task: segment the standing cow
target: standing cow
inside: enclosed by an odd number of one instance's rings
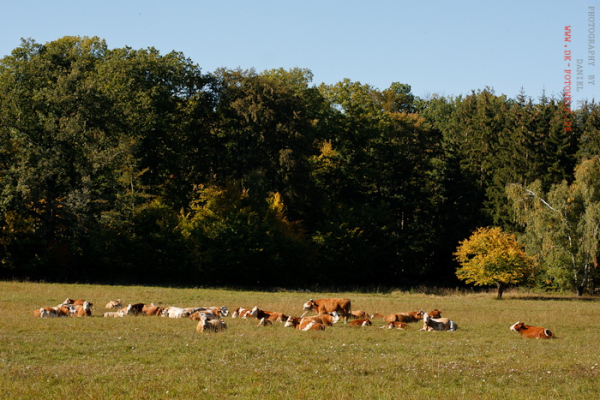
[[[319,314],[323,314],[337,312],[340,316],[344,318],[344,322],[346,323],[351,313],[351,302],[349,299],[329,298],[315,300],[311,299],[303,305],[303,310],[309,311],[312,310],[316,311]]]

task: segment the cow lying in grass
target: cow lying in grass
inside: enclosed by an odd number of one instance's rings
[[[423,318],[423,311],[415,311],[411,312],[406,312],[390,314],[384,317],[384,321],[389,323],[390,322],[402,322],[406,323],[417,322]]]
[[[360,327],[372,326],[372,322],[369,319],[363,318],[361,319],[357,319],[349,323],[349,326]]]
[[[435,319],[431,318],[428,313],[423,313],[423,327],[420,331],[454,331],[458,328],[456,322],[452,321],[447,318],[443,318]]]
[[[196,328],[196,332],[203,332],[207,331],[212,332],[217,332],[225,330],[227,326],[225,322],[219,319],[212,319],[201,313],[200,320]]]
[[[545,339],[554,338],[554,333],[549,330],[542,327],[533,326],[529,326],[521,322],[517,322],[509,328],[513,331],[519,332],[522,337],[541,339]]]

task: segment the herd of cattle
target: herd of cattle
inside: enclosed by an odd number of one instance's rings
[[[336,323],[343,318],[345,323],[354,327],[365,327],[374,325],[372,320],[382,319],[385,323],[381,328],[396,329],[405,329],[409,324],[422,321],[423,325],[420,331],[455,331],[458,327],[456,323],[450,319],[441,317],[441,311],[436,309],[429,312],[419,311],[403,312],[386,315],[377,313],[369,315],[363,311],[352,311],[350,299],[327,298],[315,300],[311,299],[303,305],[304,314],[299,317],[289,316],[279,312],[261,310],[256,306],[250,309],[240,307],[235,310],[231,317],[257,320],[259,326],[268,326],[280,321],[286,327],[292,327],[300,331],[321,330]],[[228,325],[222,319],[230,314],[227,306],[215,307],[181,307],[169,306],[164,308],[153,304],[136,303],[123,306],[121,299],[108,302],[105,307],[116,311],[104,312],[103,317],[120,317],[141,315],[174,318],[188,318],[198,322],[196,332],[225,330]],[[75,300],[68,298],[56,307],[42,307],[33,311],[34,316],[43,318],[76,316],[80,317],[91,316],[92,303],[83,299]],[[536,338],[553,338],[554,334],[549,330],[541,327],[529,326],[520,321],[511,326],[510,330],[519,332],[523,337]],[[317,312],[312,316],[304,316],[311,311]]]

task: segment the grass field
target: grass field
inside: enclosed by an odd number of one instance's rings
[[[333,293],[267,292],[152,287],[0,282],[0,312],[3,320],[0,332],[0,399],[223,399],[428,399],[433,398],[502,399],[591,399],[600,396],[600,302],[596,299],[508,292],[503,300],[494,300],[494,294],[466,294],[454,291],[436,295],[404,292],[378,293]],[[310,298],[349,297],[355,310],[386,313],[438,308],[459,325],[457,332],[419,332],[420,324],[413,324],[405,331],[382,329],[379,321],[369,328],[351,328],[341,322],[321,332],[299,332],[279,324],[269,327],[258,327],[255,320],[225,318],[229,328],[223,333],[194,334],[196,323],[190,320],[150,317],[102,318],[105,303],[119,297],[126,303],[140,302],[182,306],[227,306],[231,310],[258,305],[262,309],[301,315],[303,303]],[[42,306],[55,306],[68,297],[87,299],[95,304],[92,318],[34,318],[31,311]],[[558,337],[553,340],[524,339],[508,328],[519,320],[551,329]]]

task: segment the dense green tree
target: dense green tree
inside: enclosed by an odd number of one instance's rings
[[[537,181],[526,187],[515,185],[508,185],[507,192],[513,204],[518,222],[525,226],[524,238],[528,251],[533,254],[539,254],[542,264],[545,268],[545,276],[556,285],[565,289],[569,288],[577,290],[578,295],[582,295],[592,281],[594,268],[597,264],[598,248],[600,241],[600,157],[595,157],[581,163],[576,169],[574,182],[570,184],[566,181],[552,186],[548,192],[544,192],[541,183]]]

